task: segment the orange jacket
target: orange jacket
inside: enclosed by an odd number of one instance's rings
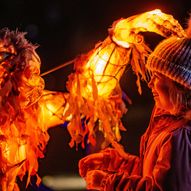
[[[140,157],[129,155],[129,159],[123,159],[115,149],[107,149],[103,151],[104,155],[103,165],[102,169],[108,174],[102,179],[101,190],[108,191],[182,191],[191,191],[191,123],[182,117],[174,116],[166,114],[160,115],[157,115],[155,111],[154,117],[152,117],[151,122],[147,130],[141,139],[140,150]]]

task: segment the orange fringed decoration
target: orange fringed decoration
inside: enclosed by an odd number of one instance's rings
[[[104,41],[96,45],[95,49],[90,52],[86,55],[80,57],[75,63],[75,73],[71,74],[68,81],[67,86],[70,95],[68,101],[69,107],[66,112],[66,116],[71,116],[71,119],[68,125],[68,130],[72,138],[70,146],[78,145],[80,142],[84,148],[84,139],[88,134],[88,143],[95,145],[95,134],[96,130],[102,131],[106,140],[116,146],[120,138],[120,130],[125,130],[120,120],[126,109],[122,99],[122,93],[119,84],[119,80],[123,73],[129,60],[130,50],[116,45],[109,37]],[[84,125],[83,126],[81,120],[85,117]]]
[[[23,33],[15,32],[11,32],[6,29],[0,30],[0,110],[0,186],[0,190],[5,191],[18,191],[19,187],[16,183],[16,177],[19,176],[21,180],[27,172],[28,176],[26,186],[29,184],[31,175],[36,175],[38,168],[38,158],[42,158],[44,155],[44,150],[49,138],[47,131],[49,127],[59,124],[63,122],[60,118],[59,113],[63,113],[63,110],[65,102],[65,94],[54,92],[49,92],[44,90],[44,82],[40,75],[40,60],[35,51],[35,47],[26,41]],[[40,179],[37,175],[37,184],[40,184]]]

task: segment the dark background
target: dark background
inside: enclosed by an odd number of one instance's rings
[[[116,19],[128,17],[132,15],[158,8],[165,12],[174,16],[185,29],[186,23],[189,16],[189,11],[191,11],[191,0],[155,0],[151,1],[141,0],[80,0],[19,0],[0,0],[0,28],[7,27],[13,30],[18,29],[18,30],[27,32],[26,38],[34,44],[39,44],[37,51],[42,61],[41,71],[44,72],[75,57],[92,49],[97,42],[105,39],[107,35],[107,30]],[[138,150],[140,136],[145,130],[149,122],[149,118],[153,105],[153,101],[150,92],[145,84],[143,84],[143,96],[138,95],[135,80],[135,76],[128,71],[126,71],[121,81],[122,88],[129,96],[132,99],[133,105],[129,106],[129,111],[123,120],[128,132],[122,134],[123,138],[122,142],[125,146],[126,150],[134,154],[138,154]],[[86,150],[82,150],[80,147],[78,152],[74,148],[70,149],[68,145],[70,138],[64,127],[59,126],[54,128],[49,131],[50,137],[50,141],[47,146],[47,151],[44,159],[40,160],[39,172],[40,176],[48,175],[69,174],[78,174],[77,161],[82,157],[86,155]],[[66,91],[65,84],[67,80],[67,76],[72,72],[72,65],[50,74],[44,77],[46,84],[46,89],[58,91]],[[152,48],[155,45],[159,38],[151,34],[146,37]]]

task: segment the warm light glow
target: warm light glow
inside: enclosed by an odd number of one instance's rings
[[[170,15],[166,14],[162,12],[158,9],[155,9],[155,10],[147,12],[127,18],[128,19],[121,19],[118,21],[114,22],[113,27],[111,30],[111,35],[114,42],[123,47],[126,47],[126,44],[131,43],[139,43],[139,39],[136,38],[138,34],[138,33],[143,32],[149,31],[150,32],[154,32],[166,37],[170,35],[175,35],[181,37],[186,35],[185,32],[179,24],[177,20],[176,20]]]
[[[53,106],[53,104],[49,102],[48,104],[47,102],[47,106],[46,104],[48,111],[46,111],[50,113],[48,114],[52,114],[51,115],[55,113],[56,113],[57,109],[56,108],[54,104]]]
[[[122,41],[116,39],[114,35],[112,38],[112,39],[115,43],[122,47],[127,48],[131,47],[130,46],[130,44],[128,42]]]
[[[65,102],[66,102],[66,100],[67,94],[60,93],[56,92],[52,92],[45,90],[43,91],[43,95],[39,101],[40,112],[39,113],[39,119],[42,124],[44,124],[44,129],[42,130],[46,131],[48,127],[49,128],[59,124],[61,124],[67,119],[63,119],[63,116],[68,106]]]
[[[8,163],[9,162],[10,165],[14,165],[21,162],[22,161],[26,159],[26,146],[25,144],[21,145],[17,145],[16,142],[15,143],[13,139],[12,141],[10,141],[6,143],[3,144],[5,144],[3,156],[5,161],[6,159]]]
[[[95,67],[94,73],[95,71],[95,76],[98,75],[102,75],[104,69],[107,63],[109,56],[108,52],[105,52],[97,62],[96,69]]]
[[[156,9],[147,13],[150,13],[148,14],[154,15],[152,14],[162,15],[162,13],[160,9]]]
[[[86,65],[89,69],[91,69],[96,79],[96,81],[99,81],[102,76],[103,78],[103,73],[109,60],[110,54],[111,56],[113,49],[114,51],[115,45],[112,43],[108,43],[104,48],[100,47],[97,48],[94,53],[90,56],[89,60]]]
[[[106,38],[106,40],[104,41],[89,54],[85,61],[84,59],[82,64],[77,67],[81,67],[83,68],[79,71],[83,71],[80,75],[80,81],[81,85],[80,86],[82,95],[86,98],[91,99],[93,95],[92,76],[95,81],[97,90],[96,89],[98,96],[108,97],[119,82],[120,81],[118,81],[123,73],[124,70],[128,61],[129,51],[121,47],[118,47],[110,38]],[[73,92],[76,92],[77,85],[73,85]]]

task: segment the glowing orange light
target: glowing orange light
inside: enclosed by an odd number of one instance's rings
[[[94,50],[90,52],[86,58],[81,60],[77,62],[76,67],[76,68],[81,72],[77,74],[80,75],[80,86],[81,92],[83,97],[90,99],[92,98],[93,94],[92,95],[93,90],[92,81],[92,76],[95,81],[95,85],[98,96],[107,97],[111,94],[113,90],[119,82],[118,82],[125,69],[127,63],[129,59],[129,50],[125,49],[122,47],[117,46],[110,38],[106,38],[106,40],[99,44]],[[73,85],[73,88],[76,89],[76,85]],[[72,90],[75,91],[76,93],[76,90]]]
[[[127,48],[129,43],[139,43],[140,39],[138,38],[137,37],[138,33],[143,32],[149,31],[150,32],[154,32],[159,34],[165,37],[167,37],[171,35],[176,35],[180,37],[185,36],[185,32],[179,24],[177,20],[176,20],[170,15],[166,14],[162,12],[158,9],[155,9],[155,10],[147,12],[127,18],[128,19],[121,19],[118,21],[114,22],[113,27],[110,31],[111,31],[111,35],[114,42],[115,42],[119,45]]]

